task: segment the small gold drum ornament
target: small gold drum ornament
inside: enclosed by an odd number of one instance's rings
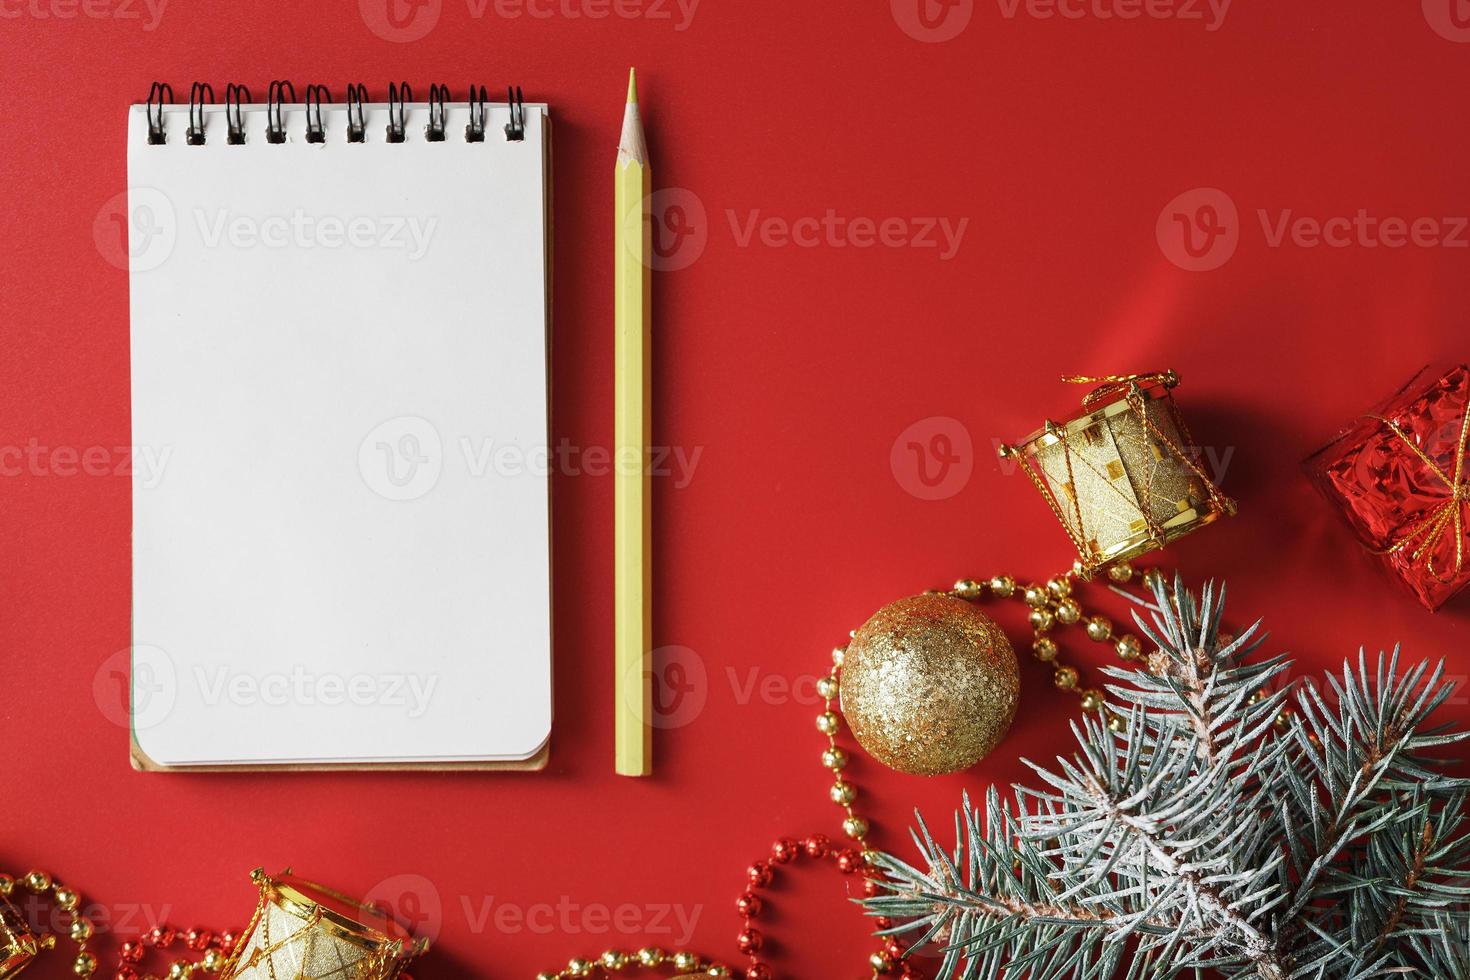
[[[1083,414],[1061,424],[1047,420],[1043,428],[1014,446],[1000,445],[1000,456],[1016,460],[1039,491],[1078,549],[1077,572],[1086,578],[1107,564],[1144,554],[1236,510],[1235,502],[1221,494],[1200,466],[1187,429],[1171,395],[1179,379],[1172,370],[1159,373],[1098,378],[1066,377],[1066,382],[1099,384],[1082,401]]]
[[[42,941],[37,937],[20,911],[7,897],[8,889],[0,889],[0,980],[9,980],[31,964],[43,947]]]
[[[260,898],[254,916],[223,970],[225,980],[391,980],[399,975],[408,962],[427,951],[428,940],[417,940],[401,925],[377,908],[292,875],[289,868],[277,876],[269,876],[261,868],[250,875],[260,890]]]

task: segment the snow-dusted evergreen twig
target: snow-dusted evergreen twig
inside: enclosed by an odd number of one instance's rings
[[[1375,976],[1470,980],[1470,852],[1466,802],[1470,781],[1450,777],[1445,760],[1427,754],[1468,737],[1430,726],[1429,716],[1451,694],[1439,668],[1422,663],[1402,672],[1397,651],[1372,665],[1363,654],[1321,686],[1302,685],[1288,714],[1286,689],[1263,695],[1291,666],[1282,656],[1253,662],[1259,622],[1233,639],[1220,632],[1224,591],[1206,587],[1198,600],[1178,581],[1171,590],[1161,583],[1138,624],[1156,649],[1140,671],[1109,669],[1111,706],[1127,718],[1118,734],[1094,716],[1073,727],[1081,750],[1049,770],[1033,765],[1041,788],[1019,788],[1006,804],[992,788],[980,810],[967,799],[956,818],[954,850],[939,844],[921,818],[914,835],[922,868],[884,854],[888,892],[866,901],[870,914],[893,919],[893,932],[913,932],[943,951],[940,977],[964,980],[1092,980],[1220,976],[1269,980],[1361,980]]]

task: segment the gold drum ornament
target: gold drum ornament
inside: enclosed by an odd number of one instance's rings
[[[1147,553],[1237,510],[1235,502],[1222,495],[1197,461],[1197,451],[1171,394],[1179,379],[1173,371],[1139,375],[1064,378],[1068,383],[1094,383],[1099,385],[1082,400],[1082,414],[1061,423],[1051,421],[1016,445],[1000,445],[1000,456],[1015,460],[1036,487],[1078,550],[1077,572],[1085,577],[1113,562]]]
[[[427,951],[428,941],[415,939],[402,925],[377,908],[291,874],[289,869],[275,877],[258,868],[251,877],[261,892],[255,914],[222,972],[226,980],[391,980],[399,975],[408,962]]]

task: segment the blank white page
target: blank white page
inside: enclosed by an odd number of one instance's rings
[[[245,145],[228,145],[224,107],[206,108],[206,143],[187,143],[188,107],[165,108],[166,145],[149,145],[145,106],[131,107],[128,134],[132,387],[134,565],[133,729],[136,747],[156,766],[452,763],[530,759],[549,739],[552,704],[548,481],[548,122],[544,106],[527,105],[524,141],[507,140],[508,106],[490,105],[484,142],[467,142],[468,106],[449,105],[445,141],[427,141],[428,106],[409,104],[405,143],[387,142],[388,105],[366,106],[366,143],[348,143],[345,107],[324,108],[325,142],[309,144],[304,106],[285,106],[286,143],[268,143],[266,107],[245,108]]]

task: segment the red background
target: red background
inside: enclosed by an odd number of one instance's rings
[[[583,448],[611,440],[611,170],[628,64],[638,65],[657,180],[708,237],[697,261],[657,277],[657,442],[702,453],[688,486],[657,483],[657,642],[695,651],[708,703],[687,725],[660,733],[656,778],[636,782],[611,775],[611,481],[567,472],[556,477],[557,720],[551,769],[542,775],[139,775],[127,767],[125,731],[98,709],[93,678],[129,641],[129,480],[25,471],[0,479],[0,716],[8,735],[0,785],[0,867],[47,866],[132,925],[161,914],[180,925],[241,923],[252,905],[249,868],[286,865],[360,893],[400,874],[443,908],[438,950],[415,971],[420,977],[526,977],[575,955],[644,941],[593,913],[549,934],[472,922],[485,906],[638,907],[637,920],[656,931],[659,905],[700,912],[693,945],[732,960],[742,868],[778,835],[835,830],[807,699],[831,646],[885,601],[972,574],[1040,577],[1071,562],[1066,540],[1028,484],[998,463],[992,448],[1076,404],[1059,374],[1177,368],[1180,400],[1199,442],[1230,458],[1223,481],[1242,513],[1175,546],[1165,559],[1195,578],[1227,577],[1235,620],[1265,616],[1271,641],[1315,669],[1395,643],[1467,671],[1465,600],[1432,617],[1381,576],[1301,479],[1298,461],[1335,429],[1435,357],[1465,358],[1466,233],[1457,247],[1271,244],[1260,216],[1393,216],[1442,220],[1468,214],[1470,44],[1449,18],[1450,3],[1235,2],[1219,28],[1173,16],[1049,18],[980,0],[954,39],[930,44],[905,33],[903,4],[703,0],[692,17],[605,17],[472,15],[464,0],[447,0],[426,37],[402,44],[376,35],[355,0],[247,5],[171,0],[153,31],[135,18],[51,17],[50,0],[5,3],[0,21],[4,261],[0,358],[0,443],[85,448],[129,443],[127,279],[94,240],[94,219],[125,186],[124,110],[156,80],[230,82],[365,80],[380,100],[389,80],[516,83],[554,108],[556,132],[555,436]],[[917,804],[944,826],[961,790],[1024,777],[1019,759],[1065,752],[1074,704],[1025,662],[1022,717],[995,757],[962,776],[928,782],[854,765],[879,841],[907,852],[903,830]],[[779,897],[770,925],[784,976],[857,976],[869,948],[835,881],[812,877]],[[842,218],[969,219],[957,253],[946,262],[934,248],[740,242],[752,215],[793,221],[831,211]],[[1220,188],[1237,208],[1238,250],[1217,269],[1186,272],[1155,228],[1171,199],[1195,188]],[[914,471],[889,459],[901,432],[939,416],[960,421],[974,472],[941,501],[914,496]],[[793,696],[748,681],[808,679]],[[1101,660],[1099,648],[1067,642],[1073,660]]]

